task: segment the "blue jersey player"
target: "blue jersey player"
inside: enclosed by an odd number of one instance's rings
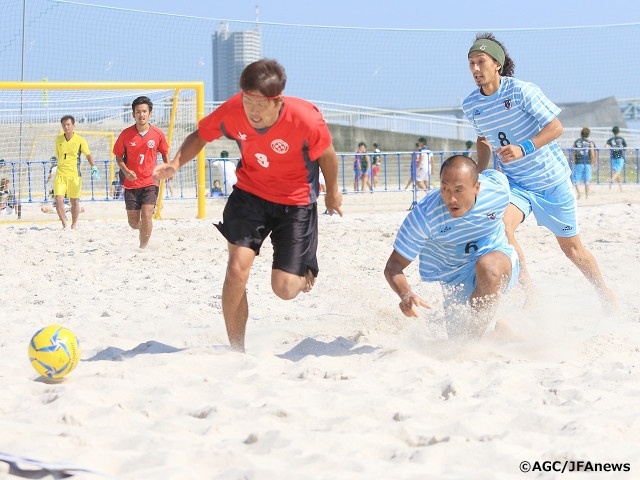
[[[535,289],[529,276],[522,251],[515,237],[515,229],[532,211],[538,224],[547,227],[555,236],[562,250],[592,284],[599,295],[604,310],[608,312],[616,307],[615,295],[606,285],[596,260],[582,244],[579,236],[576,214],[576,204],[566,158],[555,140],[562,134],[563,128],[559,119],[560,109],[547,98],[538,86],[514,78],[514,63],[501,43],[489,32],[477,36],[468,53],[469,69],[478,88],[463,101],[464,113],[475,128],[478,136],[477,145],[478,165],[482,172],[487,166],[494,150],[501,171],[507,176],[511,190],[511,202],[505,213],[506,236],[518,252],[520,260],[520,279],[531,301]]]
[[[479,176],[477,166],[473,160],[463,155],[456,155],[447,159],[442,165],[440,173],[441,188],[426,195],[408,215],[400,227],[384,272],[388,283],[401,300],[399,306],[404,315],[410,317],[418,316],[417,307],[431,308],[429,304],[413,292],[403,271],[414,259],[419,258],[419,270],[422,281],[440,282],[443,290],[447,332],[450,337],[462,336],[479,337],[484,334],[493,316],[500,295],[516,283],[518,276],[518,260],[516,250],[508,243],[502,218],[509,203],[509,188],[506,176],[493,170]],[[465,315],[468,304],[471,315]]]

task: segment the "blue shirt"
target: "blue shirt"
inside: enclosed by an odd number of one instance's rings
[[[537,85],[510,77],[502,77],[499,89],[491,96],[482,95],[480,87],[463,101],[464,113],[473,125],[479,137],[485,137],[495,149],[510,144],[517,145],[531,139],[560,114],[561,110],[545,96]],[[570,171],[567,160],[558,144],[553,141],[520,159],[504,164],[500,162],[501,171],[509,178],[509,182],[517,184],[525,190],[541,191],[565,181],[570,177]]]
[[[419,271],[423,281],[448,281],[458,271],[483,255],[500,247],[509,247],[502,218],[509,203],[509,186],[507,178],[501,173],[495,170],[488,170],[479,175],[480,189],[474,207],[460,218],[455,218],[450,215],[438,190],[431,192],[421,200],[405,219],[398,232],[394,245],[394,250],[407,260],[412,261],[419,256]]]

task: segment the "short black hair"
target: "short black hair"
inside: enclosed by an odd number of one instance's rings
[[[274,59],[262,59],[248,65],[242,72],[239,81],[239,87],[243,92],[258,91],[263,95],[267,97],[276,97],[281,94],[285,87],[287,78],[284,68]]]
[[[153,109],[153,104],[150,98],[146,96],[140,96],[135,99],[132,103],[132,111],[135,111],[135,107],[139,105],[144,104],[148,105],[150,113]]]

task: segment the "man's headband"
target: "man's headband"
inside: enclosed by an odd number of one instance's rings
[[[469,54],[474,51],[479,51],[484,53],[492,57],[502,67],[504,66],[505,56],[504,50],[495,42],[491,40],[487,39],[478,39],[472,46],[469,50]]]

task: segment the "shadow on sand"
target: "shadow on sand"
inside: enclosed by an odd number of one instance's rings
[[[173,347],[153,340],[142,343],[130,350],[125,350],[115,347],[108,347],[89,358],[81,361],[121,361],[125,359],[131,358],[141,354],[154,354],[173,353],[185,350],[185,349]]]
[[[351,355],[369,354],[381,348],[365,345],[354,348],[358,343],[343,337],[338,337],[330,342],[324,342],[311,338],[306,338],[287,352],[275,356],[286,359],[292,361],[298,361],[309,355],[316,356],[331,356],[335,357]]]

